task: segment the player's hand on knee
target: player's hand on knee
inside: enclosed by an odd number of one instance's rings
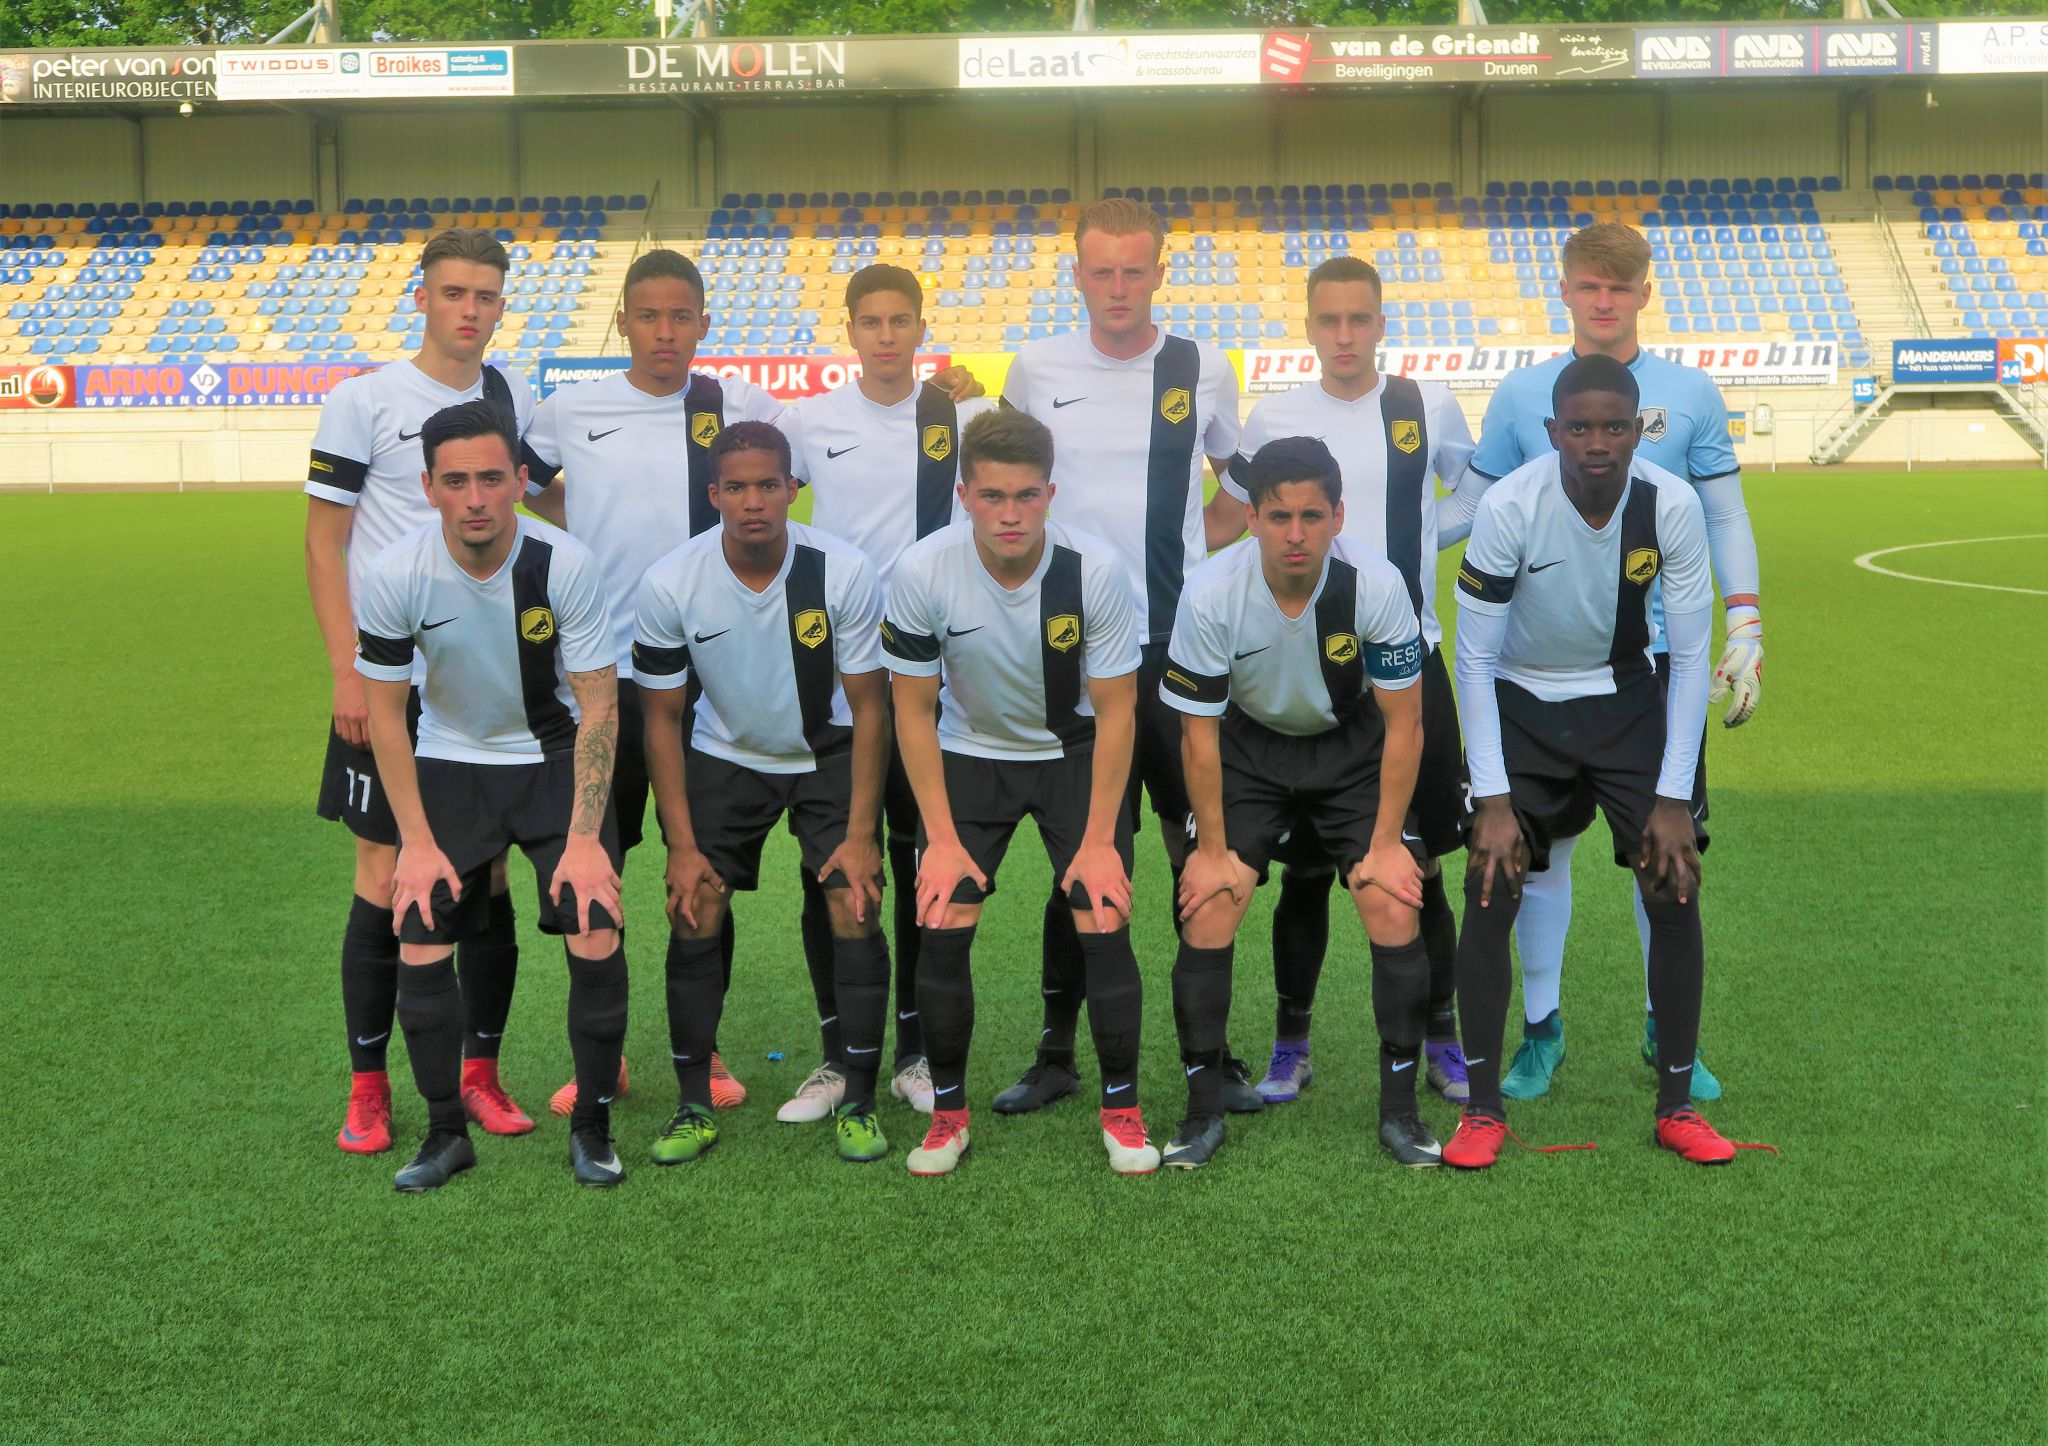
[[[432,895],[436,883],[445,881],[452,899],[459,902],[462,892],[462,880],[438,845],[430,839],[423,843],[401,845],[392,877],[392,908],[394,934],[399,931],[409,909],[417,905],[425,928],[430,930],[436,927],[432,912]]]
[[[955,364],[937,373],[931,378],[932,384],[947,392],[951,400],[956,403],[985,395],[985,387],[966,366]]]
[[[1509,897],[1519,896],[1529,862],[1527,845],[1507,794],[1475,799],[1473,822],[1468,840],[1468,875],[1480,875],[1481,907],[1489,907],[1497,881]]]
[[[1077,881],[1086,891],[1098,930],[1104,933],[1114,933],[1131,914],[1131,887],[1121,857],[1113,844],[1084,842],[1061,880],[1061,891],[1069,891]]]
[[[1391,844],[1375,844],[1347,875],[1347,884],[1354,893],[1371,886],[1379,888],[1404,905],[1419,909],[1422,903],[1422,872],[1420,864],[1403,844],[1397,841]]]
[[[723,881],[710,864],[707,857],[694,847],[670,846],[665,878],[667,912],[672,923],[679,920],[692,931],[699,927],[696,912],[700,892],[705,888],[724,893]]]
[[[1760,700],[1763,663],[1762,625],[1752,609],[1733,609],[1724,652],[1714,671],[1710,702],[1730,698],[1731,702],[1724,716],[1724,727],[1733,728],[1745,723],[1753,714]]]
[[[1216,854],[1198,847],[1190,851],[1180,878],[1177,899],[1180,920],[1186,921],[1191,918],[1216,895],[1228,892],[1234,902],[1243,903],[1244,876],[1250,872],[1234,851],[1226,850]]]
[[[1660,797],[1652,808],[1644,830],[1643,847],[1637,866],[1647,895],[1660,898],[1674,898],[1680,903],[1686,903],[1696,894],[1700,880],[1700,864],[1694,822],[1687,803]]]
[[[337,733],[348,745],[365,750],[371,746],[368,721],[368,706],[361,675],[351,670],[335,679],[332,701],[332,720]]]
[[[943,928],[947,907],[956,888],[963,879],[971,878],[984,893],[988,886],[987,877],[959,842],[930,843],[920,852],[916,898],[918,923],[924,927]]]
[[[608,855],[595,836],[571,834],[550,884],[550,898],[558,905],[562,904],[564,889],[571,890],[576,910],[577,934],[589,932],[592,905],[601,905],[615,922],[621,917],[620,881]]]
[[[848,882],[855,923],[866,923],[868,906],[879,906],[882,898],[880,850],[874,839],[849,836],[825,859],[816,876],[821,883],[836,871],[843,873]]]

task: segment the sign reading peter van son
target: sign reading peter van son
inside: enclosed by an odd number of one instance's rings
[[[526,96],[749,94],[796,94],[953,88],[958,43],[950,37],[823,37],[639,42],[535,42],[518,46],[517,92]]]

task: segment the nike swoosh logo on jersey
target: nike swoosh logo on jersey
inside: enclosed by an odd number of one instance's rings
[[[728,628],[709,634],[698,633],[693,640],[699,644],[721,637],[732,630]]]
[[[401,429],[398,435],[401,441],[406,441],[418,439],[421,435],[421,432],[406,433]]]
[[[431,623],[422,623],[421,631],[430,631],[458,620],[460,615]]]
[[[847,448],[834,450],[829,447],[827,449],[827,455],[828,459],[835,459],[857,449],[860,444],[856,444]]]
[[[947,636],[952,637],[964,636],[981,630],[987,625],[978,625],[972,628],[961,630],[952,629],[949,624],[947,631]]]
[[[1528,567],[1528,572],[1533,575],[1547,569],[1561,564],[1566,559],[1560,559],[1540,565],[1532,564]]]
[[[1061,409],[1087,399],[1086,396],[1068,399],[1054,399],[1052,405],[1054,409]]]
[[[1234,654],[1234,660],[1242,660],[1250,657],[1267,650],[1272,645],[1265,645],[1260,648]]]
[[[593,443],[614,434],[623,428],[615,428],[602,432],[586,430],[587,440]]]

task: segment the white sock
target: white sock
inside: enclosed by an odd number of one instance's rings
[[[1646,1016],[1653,1012],[1648,990],[1648,976],[1650,941],[1650,925],[1639,884],[1634,889],[1633,899],[1634,909],[1644,963],[1645,985],[1645,1010]]]
[[[1563,959],[1572,911],[1571,859],[1576,837],[1552,845],[1548,871],[1527,875],[1514,929],[1521,961],[1524,1010],[1527,1023],[1538,1023],[1559,1008]]]

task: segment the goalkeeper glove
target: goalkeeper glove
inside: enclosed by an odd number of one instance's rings
[[[1752,716],[1760,699],[1763,662],[1762,626],[1759,609],[1752,606],[1735,606],[1727,609],[1726,617],[1728,628],[1725,650],[1714,672],[1710,702],[1733,696],[1724,718],[1724,727],[1738,727]]]

